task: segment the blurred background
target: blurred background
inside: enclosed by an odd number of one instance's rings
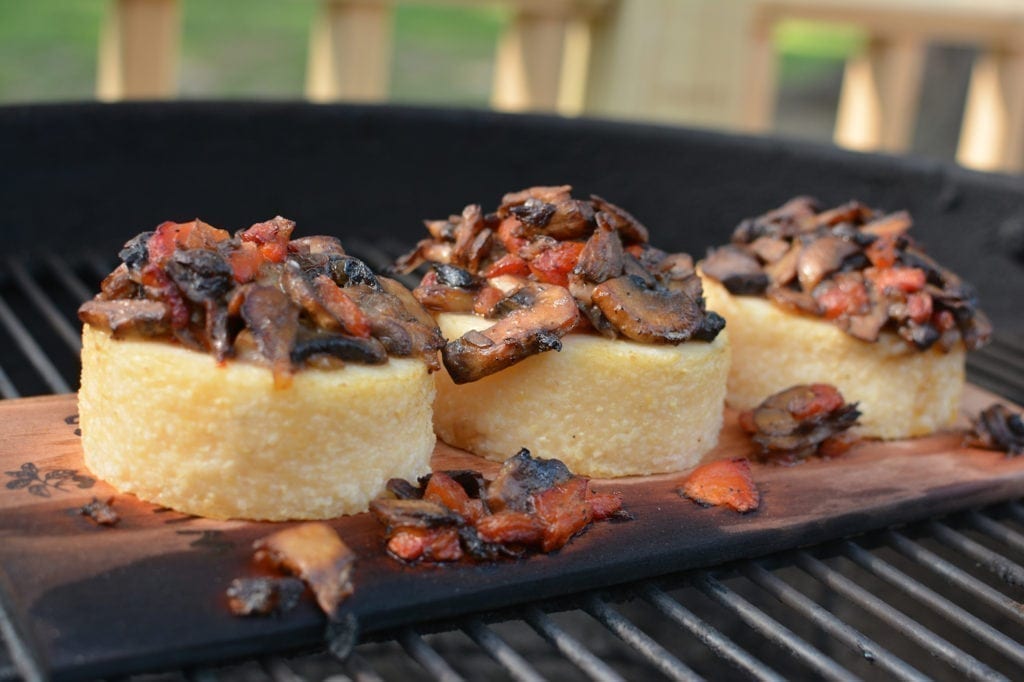
[[[97,99],[302,99],[489,108],[647,121],[831,141],[848,148],[910,154],[957,162],[975,169],[1019,172],[1024,164],[1024,2],[1015,0],[0,0],[0,105]]]

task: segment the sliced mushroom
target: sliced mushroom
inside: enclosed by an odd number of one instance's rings
[[[495,513],[507,510],[522,512],[533,512],[533,494],[566,483],[574,476],[564,463],[556,459],[534,458],[525,447],[504,462],[498,474],[487,489],[487,500],[488,508]]]
[[[444,364],[455,383],[465,383],[482,378],[514,364],[531,355],[561,348],[560,337],[575,326],[580,316],[575,301],[564,287],[530,282],[513,294],[530,301],[530,305],[513,310],[492,326],[471,336],[467,335],[446,344],[442,354]]]
[[[768,275],[771,285],[775,287],[783,287],[793,282],[797,274],[797,263],[803,247],[798,240],[792,243],[789,249],[781,258],[774,262],[764,265],[764,272]]]
[[[126,264],[122,263],[103,279],[100,286],[100,292],[97,296],[97,300],[111,300],[135,298],[140,288],[139,284],[135,281],[129,268]]]
[[[755,295],[764,292],[769,282],[769,277],[761,267],[756,258],[737,246],[727,245],[709,251],[708,256],[701,262],[701,269],[707,275],[719,281],[732,293],[738,295]]]
[[[140,299],[121,299],[117,300],[91,300],[82,304],[78,311],[79,319],[91,326],[109,331],[116,339],[130,333],[136,333],[147,336],[155,336],[169,333],[171,329],[169,308],[163,302]]]
[[[342,360],[358,362],[364,364],[384,364],[387,360],[387,352],[381,342],[373,337],[367,338],[359,338],[347,336],[339,333],[331,334],[316,334],[298,339],[290,353],[292,363],[299,365],[315,355],[326,355]]]
[[[583,281],[595,284],[599,284],[609,279],[620,276],[623,272],[624,264],[624,253],[621,238],[610,221],[608,213],[600,212],[596,215],[597,227],[584,246],[573,272],[581,277]]]
[[[809,292],[821,282],[823,278],[839,269],[845,258],[859,252],[861,247],[851,242],[831,235],[826,235],[813,240],[809,244],[805,244],[799,254],[796,265],[797,277],[803,290]]]
[[[513,207],[522,205],[531,199],[544,203],[555,204],[569,199],[572,188],[569,184],[560,186],[536,186],[519,191],[505,194],[497,212],[499,217],[504,218],[509,216]]]
[[[263,286],[252,286],[247,292],[241,307],[241,315],[255,342],[261,356],[267,360],[272,368],[276,386],[285,387],[291,374],[291,351],[297,335],[299,310],[284,293],[275,287]]]
[[[1020,414],[1013,413],[1005,405],[994,403],[979,413],[978,417],[973,420],[973,428],[970,434],[969,444],[989,449],[1001,450],[1012,456],[1018,456],[1024,454],[1024,423]]]
[[[596,211],[606,213],[610,218],[610,223],[619,233],[625,244],[641,244],[649,242],[649,230],[632,215],[620,207],[596,195],[590,195]]]
[[[393,499],[377,498],[370,503],[370,510],[378,519],[381,523],[390,528],[408,527],[425,528],[432,528],[461,525],[464,521],[460,516],[441,504],[420,499]]]
[[[291,253],[311,254],[315,255],[319,254],[344,256],[345,252],[339,239],[333,236],[319,235],[294,239],[289,242],[288,249]]]
[[[865,224],[860,228],[860,232],[876,236],[898,236],[903,234],[910,229],[913,223],[910,214],[906,211],[898,211],[881,216]]]
[[[661,288],[647,288],[643,282],[632,276],[625,276],[609,280],[597,286],[593,291],[592,300],[602,313],[621,334],[631,339],[648,343],[680,343],[691,338],[702,326],[704,315],[699,302],[682,292]]]
[[[750,251],[758,257],[763,263],[773,263],[781,259],[790,250],[790,244],[787,240],[771,236],[763,236],[754,240],[749,246]]]

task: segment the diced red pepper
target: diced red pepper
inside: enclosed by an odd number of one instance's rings
[[[845,403],[842,395],[834,386],[827,384],[810,384],[811,395],[805,398],[804,393],[798,398],[790,401],[787,408],[794,418],[802,420],[824,413],[829,413],[842,407]]]
[[[530,272],[529,266],[525,260],[519,256],[513,253],[508,253],[503,256],[491,264],[484,273],[484,278],[490,278],[505,275],[527,276]]]
[[[440,504],[461,515],[472,523],[476,521],[483,512],[483,507],[480,501],[475,506],[463,487],[453,478],[443,472],[435,472],[431,476],[425,489],[423,499]]]
[[[399,558],[408,561],[414,561],[421,558],[434,561],[454,561],[460,559],[462,555],[457,530],[453,528],[429,528],[403,527],[396,530],[389,539],[387,546],[389,551]]]
[[[919,291],[908,295],[907,302],[908,315],[912,321],[919,324],[923,324],[931,318],[933,311],[933,304],[931,295],[923,291]]]
[[[477,522],[476,527],[478,534],[484,541],[498,544],[541,545],[544,539],[545,533],[544,525],[532,515],[521,512],[505,510],[492,515],[485,516]]]
[[[272,219],[272,220],[254,224],[240,235],[242,241],[255,243],[259,248],[261,255],[269,261],[277,263],[283,262],[287,255],[287,248],[294,225],[291,221],[280,219]]]
[[[554,246],[539,253],[529,262],[529,268],[531,272],[539,281],[560,286],[568,286],[568,275],[576,265],[584,246],[583,242],[559,242]]]
[[[183,329],[188,326],[190,315],[188,307],[179,290],[162,267],[154,262],[150,262],[141,270],[140,277],[142,284],[150,289],[154,297],[166,303],[170,309],[170,321],[173,329]]]
[[[760,497],[751,475],[749,463],[744,457],[735,459],[715,461],[702,465],[689,474],[683,482],[681,490],[682,494],[701,504],[718,506],[725,505],[741,513],[756,510],[759,505]]]
[[[815,300],[822,307],[824,318],[829,319],[835,319],[845,314],[856,314],[864,308],[869,302],[866,288],[862,282],[855,280],[843,279],[836,282],[834,286],[826,288],[815,296]]]
[[[354,300],[349,296],[330,278],[325,275],[319,275],[314,281],[317,295],[327,310],[339,323],[348,334],[360,338],[367,338],[372,334],[369,319]]]
[[[182,223],[176,223],[167,221],[159,225],[147,242],[147,249],[150,263],[161,265],[165,264],[171,257],[177,248],[189,249],[200,248],[211,248],[230,237],[228,232],[215,228],[204,222],[197,219],[193,221]]]
[[[238,283],[247,283],[252,281],[258,276],[260,268],[266,260],[253,242],[242,242],[239,248],[232,251],[228,254],[227,259],[232,269],[234,278]]]
[[[484,316],[488,315],[497,303],[502,300],[505,296],[504,292],[494,287],[487,286],[480,289],[475,296],[473,309],[474,313]]]
[[[931,322],[939,332],[945,332],[953,329],[956,325],[956,319],[950,310],[938,310],[933,313]]]
[[[872,281],[879,291],[896,290],[908,293],[919,291],[924,288],[926,281],[926,276],[923,270],[917,268],[901,267],[897,266],[888,268],[867,268],[864,272],[865,276]]]
[[[592,518],[596,521],[606,519],[614,515],[621,510],[623,501],[621,493],[616,492],[610,493],[597,493],[589,490],[587,500],[592,508]]]
[[[528,244],[529,240],[524,237],[522,233],[522,225],[520,221],[512,215],[502,220],[498,228],[498,237],[510,254],[518,254],[520,250]]]
[[[828,458],[833,458],[838,457],[847,452],[859,439],[848,431],[846,431],[830,437],[822,441],[818,447],[818,454],[823,457]]]
[[[893,266],[896,261],[896,246],[895,239],[891,237],[880,237],[873,242],[865,249],[865,253],[872,264],[877,268],[888,268]]]

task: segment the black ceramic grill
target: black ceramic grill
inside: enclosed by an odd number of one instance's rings
[[[21,107],[0,111],[0,199],[5,222],[0,260],[0,396],[5,399],[73,391],[77,386],[79,339],[75,310],[114,264],[112,256],[124,239],[165,219],[201,216],[231,230],[279,212],[297,220],[303,233],[338,233],[351,251],[379,268],[420,235],[419,218],[448,215],[469,201],[496,201],[503,191],[533,184],[565,182],[607,196],[644,218],[663,246],[701,254],[708,244],[724,241],[735,223],[799,193],[816,193],[827,203],[859,198],[879,207],[910,209],[918,220],[915,231],[938,257],[977,284],[999,330],[994,341],[968,359],[969,380],[1019,404],[1024,402],[1024,332],[1018,295],[1024,290],[1024,193],[1017,180],[971,174],[944,166],[854,155],[781,141],[731,137],[668,129],[474,113],[293,105],[214,105]],[[1018,501],[696,572],[686,572],[447,622],[425,622],[363,641],[343,664],[321,649],[241,661],[225,660],[215,667],[154,670],[163,679],[440,679],[986,679],[1024,679],[1024,504]],[[0,629],[12,650],[0,649],[0,680],[43,675],[18,646],[17,621],[0,612]]]
[[[288,680],[343,675],[356,680],[427,678],[442,679],[683,679],[853,679],[866,677],[915,680],[931,678],[1020,679],[1024,666],[1024,505],[1013,503],[706,571],[677,574],[601,592],[567,595],[563,601],[404,629],[359,646],[351,659],[341,664],[322,651],[243,662],[226,661],[224,667],[179,672],[194,679],[257,679]],[[78,325],[73,311],[114,263],[98,255],[7,258],[0,281],[0,388],[4,398],[72,391],[77,387]],[[970,379],[1020,403],[1024,394],[1024,347],[1019,338],[998,336],[994,344],[971,357]],[[349,250],[380,267],[387,256],[385,249],[355,240]],[[0,658],[0,679],[17,678],[16,651]]]

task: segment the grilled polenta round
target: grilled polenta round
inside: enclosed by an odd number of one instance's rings
[[[234,360],[219,362],[211,355],[158,339],[113,338],[109,332],[86,325],[83,331],[82,372],[79,409],[85,463],[92,472],[122,492],[131,493],[147,501],[203,517],[263,520],[317,519],[364,511],[392,477],[414,480],[429,471],[429,459],[435,443],[430,408],[434,395],[433,381],[422,360],[393,358],[378,367],[351,363],[335,369],[301,368],[286,387],[276,387],[271,368]]]
[[[434,410],[434,427],[442,441],[499,462],[523,446],[539,457],[558,457],[575,473],[602,478],[671,472],[693,468],[717,443],[723,420],[723,406],[730,354],[728,330],[724,330],[711,342],[692,341],[678,345],[657,345],[585,334],[569,334],[561,339],[561,351],[533,355],[499,373],[457,386],[445,370],[435,373],[437,394]],[[472,315],[446,313],[436,316],[445,338],[457,338],[471,330],[485,329],[492,321]]]

